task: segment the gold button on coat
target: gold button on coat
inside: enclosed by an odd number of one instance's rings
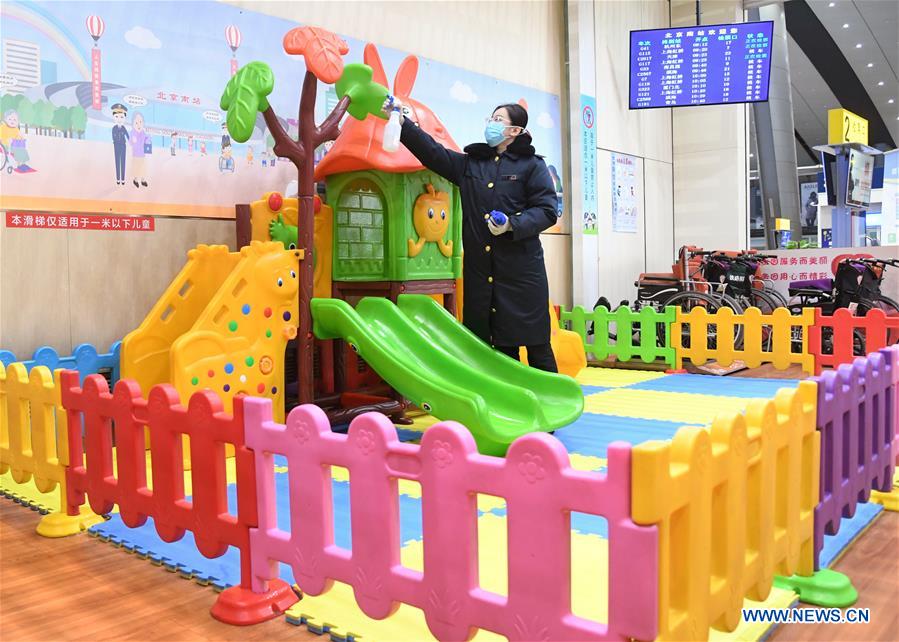
[[[488,188],[492,188],[494,185],[494,183],[493,182],[489,182],[487,186]]]
[[[484,247],[486,252],[490,252],[491,251],[491,247],[492,246],[488,245]]]
[[[488,277],[488,283],[492,283],[493,281],[493,277]]]

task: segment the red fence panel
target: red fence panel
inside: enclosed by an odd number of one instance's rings
[[[209,559],[224,555],[229,545],[240,549],[241,585],[222,593],[212,612],[216,617],[233,624],[248,624],[271,618],[297,600],[289,586],[277,579],[254,594],[251,589],[249,529],[257,524],[254,456],[245,446],[242,398],[235,399],[233,416],[223,411],[221,400],[209,390],[193,394],[186,408],[181,405],[177,391],[170,385],[155,386],[145,400],[135,381],[120,380],[111,395],[104,377],[91,374],[79,388],[79,373],[67,370],[61,374],[62,400],[68,419],[70,465],[66,471],[68,512],[75,515],[87,496],[91,507],[98,514],[107,514],[118,504],[122,521],[131,528],[142,526],[150,516],[160,537],[169,543],[180,539],[187,530],[193,533],[198,550]],[[237,477],[237,516],[228,513],[225,443],[234,445]],[[192,498],[185,498],[182,444],[184,435],[190,440]],[[148,486],[145,434],[149,432],[152,490]]]
[[[840,308],[831,316],[824,316],[819,308],[815,310],[815,322],[809,330],[809,350],[815,357],[815,374],[821,374],[824,366],[833,368],[843,364],[852,363],[856,356],[871,354],[899,340],[899,316],[887,315],[882,309],[872,309],[864,316],[855,316],[848,308]]]

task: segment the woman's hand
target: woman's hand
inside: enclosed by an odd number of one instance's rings
[[[398,110],[400,124],[402,125],[404,121],[403,109],[403,105],[400,100],[394,97],[388,97],[382,105],[382,112],[389,118],[390,113],[395,109]]]

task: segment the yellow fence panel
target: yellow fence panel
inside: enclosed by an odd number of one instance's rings
[[[38,533],[50,537],[59,537],[79,532],[103,519],[86,509],[78,516],[66,516],[65,497],[66,469],[69,455],[66,412],[62,409],[58,369],[53,374],[44,366],[34,366],[29,373],[24,364],[16,362],[5,368],[0,363],[0,475],[9,471],[15,483],[25,484],[32,480],[40,493],[50,493],[59,485],[61,504],[58,511],[44,517],[38,526]]]
[[[744,597],[761,602],[770,592],[775,575],[814,574],[814,508],[818,501],[819,435],[815,428],[817,395],[815,383],[803,381],[796,390],[781,389],[774,400],[754,400],[743,415],[730,412],[715,419],[710,430],[682,427],[671,442],[653,441],[633,447],[632,514],[635,523],[659,527],[659,640],[706,640],[711,628],[732,632],[739,624]]]
[[[749,308],[742,314],[737,314],[730,308],[724,307],[711,314],[703,307],[696,307],[688,311],[678,310],[671,334],[676,349],[678,369],[685,359],[698,366],[713,360],[725,367],[738,360],[745,362],[748,367],[757,367],[765,363],[772,363],[777,369],[784,370],[795,364],[800,365],[807,374],[814,374],[814,356],[808,350],[809,327],[814,324],[814,310],[806,307],[800,315],[791,315],[787,308],[778,308],[769,314],[764,314],[757,308]],[[739,333],[742,328],[742,337],[740,341],[735,340]],[[688,337],[684,332],[684,325],[689,330]]]

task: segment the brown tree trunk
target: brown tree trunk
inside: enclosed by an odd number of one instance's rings
[[[305,254],[299,269],[299,299],[298,304],[299,320],[297,348],[298,384],[299,403],[312,403],[314,399],[313,362],[313,342],[311,308],[311,301],[314,283],[314,268],[312,258],[314,239],[314,186],[313,171],[315,123],[314,109],[317,90],[317,77],[307,70],[304,80],[298,116],[300,143],[305,153],[304,162],[298,166],[298,229],[297,242],[299,247],[304,249]]]
[[[314,110],[317,88],[317,77],[307,70],[303,83],[298,114],[299,128],[299,141],[292,140],[281,124],[270,105],[263,113],[264,120],[275,142],[272,150],[277,156],[287,158],[296,166],[298,174],[298,195],[297,246],[305,252],[299,267],[297,356],[298,384],[298,400],[301,404],[314,402],[313,358],[314,342],[312,330],[311,301],[314,285],[313,249],[314,245],[314,150],[322,143],[336,138],[339,133],[339,122],[345,113],[350,101],[347,96],[342,99],[320,127],[316,127]]]

